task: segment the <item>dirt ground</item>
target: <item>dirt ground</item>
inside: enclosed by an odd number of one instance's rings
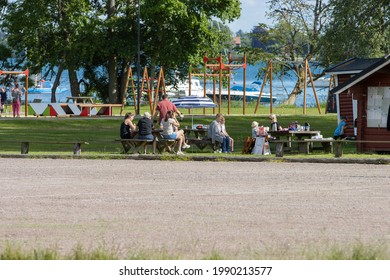
[[[24,248],[56,248],[63,253],[69,252],[79,244],[89,250],[101,246],[112,249],[122,258],[137,253],[152,257],[154,253],[185,259],[203,258],[216,253],[225,258],[237,259],[258,258],[302,258],[302,253],[326,250],[334,245],[341,246],[359,243],[390,247],[390,167],[385,165],[248,162],[199,162],[124,160],[50,159],[32,159],[0,158],[0,168],[3,172],[0,188],[0,252],[6,241]]]

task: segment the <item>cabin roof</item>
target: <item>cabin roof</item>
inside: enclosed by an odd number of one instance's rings
[[[330,74],[354,74],[359,73],[374,64],[381,60],[383,58],[369,58],[371,59],[358,58],[354,57],[356,58],[351,58],[347,60],[326,69],[324,71]]]
[[[343,92],[371,75],[384,67],[390,63],[390,55],[386,55],[385,57],[376,59],[366,59],[366,61],[357,62],[354,67],[366,65],[366,68],[362,69],[344,83],[339,85],[331,90],[330,93],[335,94],[339,94]],[[333,72],[329,72],[333,74],[335,73]],[[338,66],[336,65],[334,68]]]

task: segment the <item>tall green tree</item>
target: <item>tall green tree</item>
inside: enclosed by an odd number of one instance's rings
[[[135,65],[137,56],[137,1],[131,0],[17,0],[10,5],[4,26],[9,44],[16,51],[27,51],[28,61],[32,69],[41,69],[48,66],[53,69],[58,66],[58,78],[61,69],[68,69],[71,86],[72,95],[79,95],[79,84],[77,80],[76,70],[84,69],[84,76],[81,80],[87,92],[94,91],[105,101],[117,102],[125,96],[130,68]],[[156,65],[163,65],[170,72],[183,69],[198,58],[205,52],[219,52],[225,43],[229,41],[226,36],[226,31],[212,24],[214,19],[231,20],[238,17],[240,12],[238,0],[191,1],[187,0],[141,0],[141,41],[141,65],[152,68]]]
[[[330,21],[325,30],[325,34],[321,40],[320,49],[321,59],[326,63],[336,63],[352,57],[378,57],[390,53],[390,0],[373,0],[369,1],[359,0],[351,0],[347,1],[339,0],[329,0],[333,8]]]
[[[79,66],[78,61],[78,56],[74,52],[80,30],[82,30],[89,10],[89,0],[37,0],[33,1],[17,0],[9,5],[3,26],[5,29],[9,46],[11,46],[15,52],[25,52],[27,55],[27,65],[33,72],[40,72],[45,66],[49,66],[50,71],[54,71],[54,66],[58,66],[55,82],[53,86],[52,97],[52,101],[55,102],[55,91],[59,81],[61,74],[64,69],[68,69],[72,95],[79,95],[78,81],[75,72]]]
[[[287,75],[292,75],[296,77],[297,82],[292,92],[288,93],[287,104],[294,104],[298,95],[302,92],[304,81],[304,62],[306,59],[313,65],[317,64],[316,60],[319,48],[319,42],[324,26],[329,19],[328,14],[330,6],[327,0],[315,0],[311,1],[301,0],[271,0],[267,2],[269,8],[268,16],[274,19],[275,26],[268,26],[264,24],[259,25],[260,28],[267,31],[256,34],[265,47],[265,50],[248,50],[248,55],[252,61],[273,59],[273,67],[275,74],[284,77]],[[266,69],[260,69],[260,75],[263,75]]]

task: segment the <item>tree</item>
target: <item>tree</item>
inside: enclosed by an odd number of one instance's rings
[[[390,53],[390,0],[370,0],[372,1],[356,0],[345,1],[339,0],[331,0],[330,3],[333,7],[330,21],[325,30],[325,34],[321,41],[321,59],[326,63],[336,63],[352,57],[378,57]]]
[[[78,59],[80,52],[75,53],[75,45],[77,42],[79,32],[83,29],[89,6],[89,0],[38,0],[34,1],[18,0],[13,3],[9,4],[7,14],[3,26],[6,30],[8,43],[17,53],[21,52],[26,53],[27,57],[26,65],[34,72],[41,71],[45,66],[49,66],[49,72],[54,72],[54,66],[58,66],[55,82],[53,86],[52,97],[52,102],[55,102],[55,92],[61,74],[64,69],[68,69],[72,95],[79,95],[79,90],[77,78],[75,72],[78,67]]]
[[[318,52],[320,35],[328,19],[329,4],[324,0],[315,0],[311,1],[301,0],[268,0],[269,10],[268,16],[274,19],[276,25],[272,27],[262,24],[257,27],[255,31],[259,29],[266,30],[256,34],[265,47],[265,50],[249,50],[248,53],[251,62],[263,60],[273,59],[274,69],[275,73],[280,76],[293,75],[297,76],[297,82],[292,92],[288,96],[286,103],[290,104],[294,104],[297,97],[302,91],[304,80],[304,62],[307,58],[309,62],[315,59]],[[265,69],[260,69],[260,75],[264,75]],[[317,62],[311,62],[312,66]]]
[[[32,69],[39,70],[46,66],[52,69],[58,65],[57,78],[62,69],[68,69],[71,86],[72,95],[78,95],[80,91],[76,73],[76,69],[85,69],[82,81],[87,92],[96,91],[103,101],[117,102],[125,96],[130,68],[135,64],[137,51],[137,12],[136,1],[132,0],[17,0],[10,5],[4,26],[9,45],[18,52],[27,50],[28,62]],[[212,23],[214,19],[231,20],[238,17],[240,12],[238,0],[189,1],[185,0],[141,0],[141,28],[142,64],[153,69],[155,65],[162,65],[170,72],[179,69],[183,69],[202,55],[204,51],[219,52],[225,43],[231,41],[226,39],[227,32],[221,26],[217,27]]]

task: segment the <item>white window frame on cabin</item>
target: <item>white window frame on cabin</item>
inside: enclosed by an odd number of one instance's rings
[[[367,102],[367,127],[376,128],[387,128],[387,122],[389,110],[390,102],[390,87],[368,87]]]

